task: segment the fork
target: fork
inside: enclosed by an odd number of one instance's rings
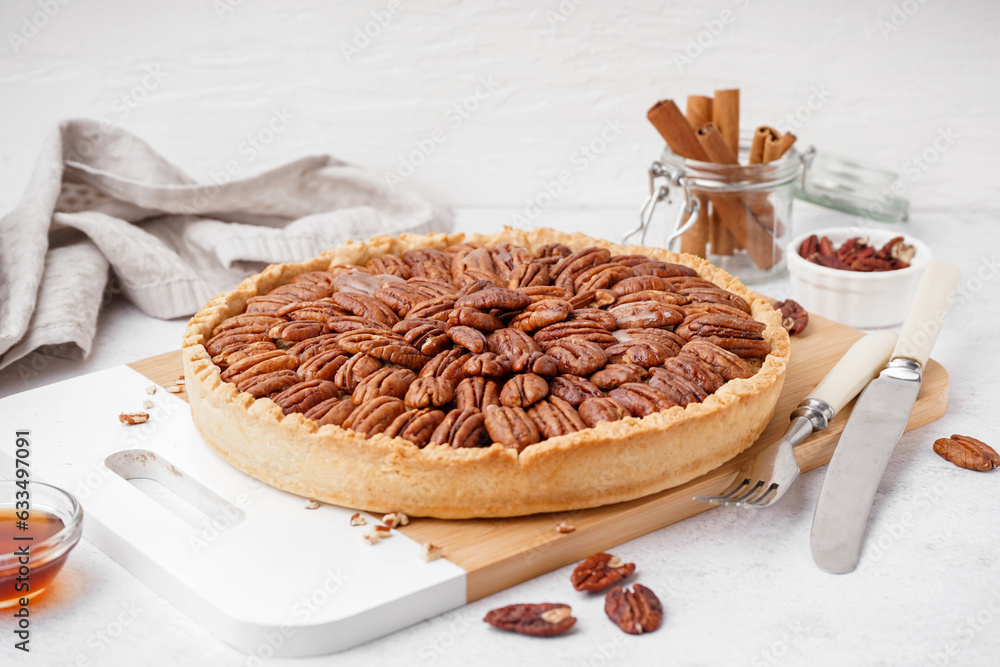
[[[835,415],[864,388],[867,384],[886,364],[896,343],[897,335],[889,330],[865,335],[853,345],[827,374],[806,399],[800,402],[790,415],[791,423],[781,439],[765,447],[745,461],[731,485],[718,496],[695,496],[695,500],[721,505],[756,508],[770,507],[786,493],[799,475],[800,470],[795,457],[794,448],[812,433],[826,428]]]

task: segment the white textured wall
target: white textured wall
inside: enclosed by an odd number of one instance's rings
[[[780,124],[797,110],[802,121],[796,132],[804,142],[901,170],[916,209],[1000,209],[995,163],[1000,153],[1000,45],[1000,4],[994,0],[883,0],[879,1],[713,0],[694,2],[599,2],[595,0],[484,2],[177,0],[168,2],[3,0],[0,51],[0,211],[7,211],[20,197],[41,139],[61,119],[74,116],[102,117],[142,135],[195,176],[205,178],[234,159],[243,174],[307,153],[326,152],[388,172],[433,134],[440,142],[405,183],[443,203],[467,207],[521,207],[561,170],[570,170],[572,182],[553,207],[633,208],[644,194],[644,168],[662,144],[643,116],[653,101],[731,86],[743,87],[743,117],[751,124]],[[347,58],[343,48],[373,15],[399,9],[367,46]],[[291,118],[261,151],[243,142],[267,127],[275,113]],[[593,161],[578,150],[602,135],[611,140]],[[690,63],[677,60],[698,37],[708,45]],[[478,92],[484,100],[468,99],[475,109],[462,118],[452,108]],[[955,137],[942,153],[933,144],[942,131]],[[923,152],[935,162],[922,171],[911,160]]]

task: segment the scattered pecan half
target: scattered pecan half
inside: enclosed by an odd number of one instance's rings
[[[592,555],[577,565],[571,575],[571,582],[576,590],[594,592],[603,590],[617,583],[632,574],[635,569],[635,563],[626,563],[618,556],[602,552]]]
[[[650,589],[640,584],[635,584],[632,590],[618,586],[609,591],[605,600],[605,611],[608,617],[621,629],[628,634],[637,635],[654,631],[659,628],[662,620],[663,610],[660,600]]]
[[[939,455],[957,466],[971,470],[988,471],[1000,466],[1000,455],[993,448],[979,440],[968,436],[955,434],[948,438],[942,438],[935,441],[932,449]]]
[[[121,413],[119,416],[119,421],[125,425],[136,425],[144,423],[149,420],[149,414],[145,412],[134,412],[130,413]]]
[[[793,300],[788,299],[783,301],[775,303],[774,308],[780,311],[782,315],[782,325],[788,331],[790,335],[797,335],[802,333],[808,325],[809,318],[808,313],[800,304]]]
[[[553,636],[563,633],[575,624],[576,618],[572,616],[570,606],[564,604],[550,603],[540,604],[515,604],[492,610],[484,618],[485,622],[500,629],[526,635],[537,636]]]

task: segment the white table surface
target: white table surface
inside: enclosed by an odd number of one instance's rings
[[[825,467],[805,474],[780,504],[767,512],[713,510],[620,546],[616,551],[638,564],[638,581],[649,584],[663,599],[667,618],[654,635],[627,637],[605,619],[600,601],[573,592],[565,568],[335,656],[267,664],[435,665],[502,664],[996,665],[1000,651],[1000,532],[996,502],[1000,474],[959,470],[931,452],[932,440],[958,431],[998,445],[998,211],[995,158],[1000,149],[996,120],[1000,55],[994,39],[1000,8],[996,3],[797,2],[615,3],[424,3],[404,8],[358,57],[345,58],[340,47],[385,4],[296,0],[271,9],[256,1],[144,3],[70,3],[0,0],[5,36],[0,45],[0,211],[10,210],[22,192],[42,138],[61,118],[100,117],[139,133],[198,178],[209,179],[278,108],[288,108],[295,121],[244,167],[249,174],[308,153],[328,152],[386,172],[444,121],[443,113],[492,75],[503,82],[406,183],[408,187],[456,207],[458,231],[491,231],[511,221],[607,122],[622,116],[626,129],[537,220],[540,224],[614,239],[633,219],[645,187],[644,170],[661,143],[641,117],[653,100],[742,84],[745,116],[763,122],[800,112],[794,128],[803,140],[899,170],[914,202],[912,221],[903,229],[931,244],[938,258],[959,263],[971,298],[954,310],[934,352],[952,376],[949,411],[939,422],[903,435],[875,500],[861,570],[846,576],[825,575],[813,565],[807,545],[810,521]],[[12,651],[9,618],[0,613],[0,665],[254,665],[260,662],[221,643],[84,540],[73,554],[54,588],[32,605],[32,654]],[[90,359],[76,363],[35,355],[0,372],[0,396],[178,348],[184,321],[154,321],[116,297],[103,312]],[[580,622],[566,637],[541,640],[497,632],[480,621],[488,610],[511,602],[568,601]],[[690,64],[678,65],[675,57],[728,9],[736,16]],[[844,223],[845,217],[799,204],[796,232]],[[6,31],[20,32],[45,4],[59,7],[26,43],[15,46]],[[137,93],[150,68],[161,67],[166,77]],[[933,141],[951,127],[959,138],[939,152]],[[774,297],[787,295],[786,279],[760,287]],[[807,109],[814,88],[832,93],[821,103]],[[552,24],[547,13],[564,7],[566,20]]]

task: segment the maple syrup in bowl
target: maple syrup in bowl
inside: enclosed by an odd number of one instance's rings
[[[22,598],[32,598],[44,591],[59,573],[69,553],[81,538],[83,513],[81,506],[74,496],[56,487],[38,482],[11,481],[3,480],[0,484],[0,609],[19,604]]]

